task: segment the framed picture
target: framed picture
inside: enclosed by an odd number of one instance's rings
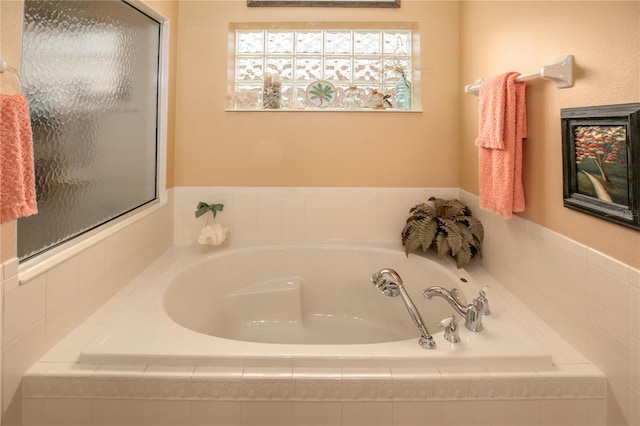
[[[628,227],[640,230],[640,103],[561,109],[563,155],[564,206]]]
[[[377,7],[396,8],[400,7],[400,0],[247,0],[247,6],[252,7],[337,7]]]

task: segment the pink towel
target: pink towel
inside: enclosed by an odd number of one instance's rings
[[[480,89],[480,133],[475,143],[479,146],[479,189],[480,207],[507,218],[513,217],[511,213],[525,211],[525,201],[522,177],[522,143],[527,133],[526,105],[525,100],[525,82],[514,82],[519,73],[511,72],[493,78],[484,83]]]
[[[35,183],[33,153],[33,144],[27,98],[20,94],[0,94],[0,224],[22,217],[37,213],[37,208],[35,196]]]

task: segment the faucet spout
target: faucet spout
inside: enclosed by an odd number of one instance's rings
[[[423,296],[428,299],[430,299],[434,296],[443,297],[455,311],[460,315],[465,318],[465,327],[473,332],[477,332],[483,329],[480,303],[475,298],[470,305],[465,306],[460,302],[458,292],[455,288],[451,290],[438,286],[433,286],[423,290]]]
[[[431,349],[435,348],[436,344],[433,338],[428,331],[426,326],[417,308],[408,294],[405,289],[402,280],[396,271],[384,268],[373,274],[371,280],[375,287],[379,289],[384,294],[391,297],[401,296],[403,302],[418,329],[420,330],[421,336],[418,343],[422,347],[426,349]]]

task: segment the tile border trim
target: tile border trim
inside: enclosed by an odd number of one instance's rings
[[[554,399],[606,399],[606,378],[602,377],[571,377],[560,375],[549,377],[513,377],[480,379],[448,378],[432,379],[321,379],[214,379],[192,378],[183,379],[167,378],[125,378],[50,376],[25,376],[23,384],[23,398],[139,399],[144,400],[269,401],[455,401]]]

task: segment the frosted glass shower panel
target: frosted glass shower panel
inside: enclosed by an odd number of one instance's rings
[[[39,214],[18,220],[18,254],[21,259],[27,258],[157,199],[156,176],[160,24],[123,1],[28,1],[24,2],[24,21],[22,67],[25,94],[29,101],[32,119]]]

